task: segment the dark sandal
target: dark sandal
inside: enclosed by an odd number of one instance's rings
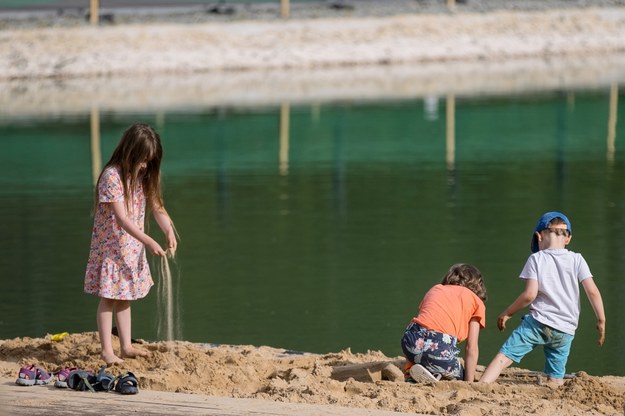
[[[95,381],[93,384],[94,391],[109,391],[113,388],[113,384],[116,378],[111,374],[105,371],[107,367],[106,365],[102,365],[99,372],[96,376]]]
[[[118,377],[114,388],[116,392],[126,395],[137,394],[138,392],[138,382],[135,376],[132,372],[128,372],[118,376]]]
[[[92,372],[84,370],[73,370],[67,377],[67,386],[68,388],[80,391],[88,391],[95,392],[93,385],[96,380],[96,376]]]

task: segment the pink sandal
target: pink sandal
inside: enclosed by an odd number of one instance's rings
[[[57,379],[54,384],[55,387],[60,388],[68,388],[68,381],[69,375],[72,371],[77,370],[77,368],[73,368],[69,369],[67,368],[63,368],[56,373]]]
[[[54,376],[43,369],[32,364],[26,367],[22,367],[19,372],[16,384],[26,386],[39,385],[43,385],[48,383],[52,380]]]
[[[37,373],[35,365],[31,365],[26,367],[22,367],[19,371],[18,377],[16,381],[16,384],[24,386],[30,386],[35,385]]]

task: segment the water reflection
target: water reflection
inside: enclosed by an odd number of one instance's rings
[[[614,162],[614,157],[616,146],[615,147],[616,133],[616,129],[618,117],[618,88],[617,84],[613,83],[610,87],[610,104],[608,122],[607,152],[607,159],[610,163]]]
[[[443,91],[398,99],[334,100],[301,102],[285,99],[263,105],[211,105],[115,110],[98,102],[71,114],[14,116],[4,114],[1,121],[0,188],[0,251],[1,313],[0,337],[37,336],[50,332],[95,330],[95,298],[82,294],[82,281],[90,237],[93,180],[126,126],[139,119],[156,125],[164,140],[163,176],[166,202],[182,236],[178,262],[181,268],[180,293],[183,338],[191,341],[279,346],[297,350],[325,352],[350,347],[354,350],[379,349],[390,355],[399,354],[398,341],[404,325],[415,311],[421,296],[455,261],[475,263],[486,275],[490,298],[487,306],[488,328],[481,337],[482,364],[488,362],[505,338],[493,326],[497,315],[519,291],[522,284],[516,278],[529,252],[529,239],[536,216],[549,209],[564,210],[575,223],[576,233],[571,249],[584,253],[604,295],[608,318],[608,342],[601,352],[595,346],[594,317],[586,300],[582,299],[582,316],[569,367],[571,371],[620,374],[625,369],[606,357],[616,356],[625,344],[625,325],[617,319],[625,255],[620,242],[625,233],[624,162],[617,122],[623,111],[618,105],[618,83],[595,89],[551,89],[538,93],[479,95]],[[133,306],[135,336],[156,340],[158,310],[154,294]],[[537,352],[522,364],[539,370],[543,361]]]

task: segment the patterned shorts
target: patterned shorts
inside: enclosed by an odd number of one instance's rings
[[[443,379],[453,379],[464,380],[464,369],[460,363],[458,357],[460,352],[456,345],[458,340],[453,336],[443,333],[427,329],[416,323],[410,323],[406,329],[401,341],[402,350],[406,358],[409,362],[421,364],[433,374],[440,374]]]

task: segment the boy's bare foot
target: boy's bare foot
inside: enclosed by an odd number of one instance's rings
[[[564,379],[558,379],[552,378],[548,376],[545,378],[539,376],[538,381],[538,385],[549,387],[551,389],[556,389],[560,387],[564,384]]]
[[[101,355],[102,361],[103,359],[108,366],[119,363],[123,363],[124,361],[123,359],[117,356],[113,353],[112,352],[108,353],[102,352]]]
[[[122,352],[121,356],[124,358],[128,358],[147,357],[151,354],[147,351],[130,347],[131,348],[123,349]]]
[[[563,385],[564,385],[564,379],[557,379],[550,377],[548,377],[547,380],[547,385],[552,388],[557,388]]]

